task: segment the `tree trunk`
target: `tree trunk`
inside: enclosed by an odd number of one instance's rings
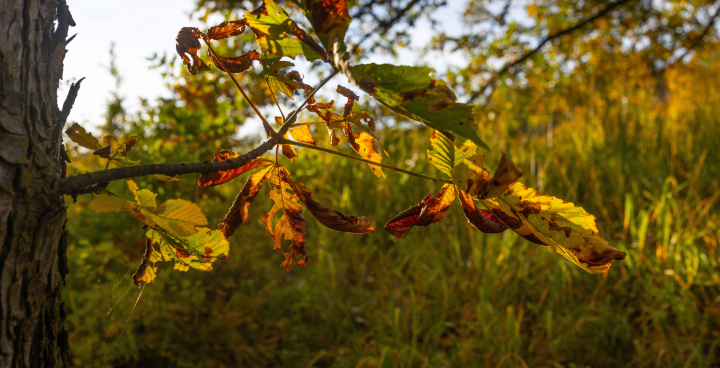
[[[71,105],[61,111],[57,108],[57,87],[61,75],[68,25],[75,25],[63,0],[0,0],[0,122],[0,367],[44,367],[67,366],[68,338],[64,326],[65,315],[60,294],[67,270],[67,256],[65,242],[66,210],[62,196],[52,194],[54,185],[64,174],[63,151],[60,134]],[[71,94],[77,94],[77,87]]]

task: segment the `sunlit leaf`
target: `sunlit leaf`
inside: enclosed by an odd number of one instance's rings
[[[219,70],[231,73],[241,73],[251,68],[254,60],[259,60],[260,55],[256,50],[252,50],[245,54],[237,57],[224,57],[219,55],[215,56],[211,52],[210,56],[212,61]]]
[[[200,226],[204,226],[208,224],[207,219],[200,208],[195,203],[180,199],[171,199],[158,206],[151,217],[155,224],[173,234],[177,234],[181,236],[188,236],[197,233],[196,227]]]
[[[454,137],[448,134],[435,130],[430,138],[431,147],[427,152],[430,162],[442,172],[451,177],[455,166],[456,166],[474,154],[476,150],[475,144],[470,141],[460,147],[456,147],[454,141]]]
[[[453,182],[457,185],[459,189],[464,191],[473,198],[482,199],[495,197],[505,192],[510,185],[518,180],[522,175],[510,160],[504,152],[497,169],[491,179],[490,174],[483,166],[484,156],[475,155],[471,156],[455,169],[452,174]]]
[[[226,237],[232,236],[238,227],[244,223],[249,221],[248,208],[253,201],[261,187],[263,182],[274,167],[270,166],[259,171],[251,175],[244,185],[227,213],[218,227]]]
[[[389,64],[365,64],[351,67],[352,77],[359,87],[379,101],[396,112],[410,119],[415,120],[435,129],[446,131],[469,139],[479,146],[488,149],[487,145],[479,137],[472,113],[472,106],[456,102],[456,96],[443,81],[435,80],[428,75],[435,71],[427,67],[396,66]]]
[[[300,142],[311,144],[315,146],[316,144],[308,125],[302,125],[295,128],[291,128],[289,131],[293,139]]]
[[[433,198],[429,193],[421,203],[402,212],[389,221],[383,228],[398,238],[404,238],[413,226],[428,226],[444,219],[451,205],[455,198],[455,187],[451,184],[445,184]]]
[[[286,258],[282,265],[286,270],[289,270],[293,262],[301,266],[307,265],[307,258],[305,247],[307,234],[305,230],[305,219],[302,214],[302,206],[297,195],[293,190],[294,185],[290,175],[284,167],[280,166],[272,170],[268,179],[271,185],[270,196],[274,203],[270,211],[261,218],[269,235],[274,239],[274,249],[278,249],[282,250],[282,239],[291,240],[290,252],[286,254]],[[275,215],[279,210],[283,210],[281,217],[273,227],[273,224]]]
[[[262,6],[252,12],[245,12],[246,25],[253,30],[256,36],[256,41],[263,51],[267,51],[279,58],[285,56],[294,58],[298,55],[303,54],[307,60],[311,61],[319,59],[324,59],[326,54],[322,47],[318,44],[288,16],[289,15],[272,0],[265,0]]]
[[[517,182],[510,186],[507,192],[499,196],[481,201],[493,214],[515,232],[527,234],[541,243],[550,247],[572,262],[591,273],[601,273],[611,268],[611,260],[621,260],[625,258],[626,253],[610,246],[608,242],[599,236],[595,217],[580,207],[552,196],[540,195],[535,189],[529,188],[521,183]]]
[[[207,37],[211,39],[219,40],[233,36],[240,35],[244,31],[245,25],[245,20],[239,20],[237,21],[224,21],[217,26],[211,27],[206,33]]]
[[[200,178],[198,182],[198,188],[219,185],[225,183],[246,172],[262,166],[271,165],[272,161],[260,158],[256,158],[244,165],[235,169],[204,174]],[[213,161],[224,161],[240,157],[240,154],[232,150],[225,149],[215,153]]]
[[[358,133],[356,134],[349,134],[348,139],[353,149],[364,159],[380,163],[382,159],[382,155],[375,149],[373,137],[365,133]],[[375,175],[380,178],[384,178],[385,176],[380,166],[369,164],[368,165]]]
[[[478,209],[472,198],[463,191],[458,189],[458,195],[467,220],[472,226],[485,233],[499,233],[505,231],[508,227],[498,219],[489,211]]]
[[[148,230],[146,235],[151,241],[154,247],[158,248],[163,260],[167,261],[172,260],[176,261],[174,269],[182,271],[186,271],[192,268],[203,271],[208,271],[212,269],[212,262],[222,256],[227,256],[229,253],[229,244],[223,235],[219,230],[213,230],[206,228],[199,228],[197,232],[191,236],[183,237],[175,236],[152,229]]]
[[[98,140],[98,139],[91,135],[93,134],[87,132],[83,127],[76,123],[75,123],[70,127],[65,132],[72,141],[83,147],[90,149],[94,151],[98,150],[102,148],[102,146]]]

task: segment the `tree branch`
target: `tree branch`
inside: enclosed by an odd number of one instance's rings
[[[483,95],[488,88],[494,87],[498,80],[512,68],[517,65],[522,63],[538,52],[549,42],[555,39],[571,33],[593,22],[598,19],[603,17],[616,8],[622,5],[636,0],[619,0],[608,5],[603,9],[589,18],[585,19],[570,27],[552,34],[543,39],[535,48],[527,52],[514,62],[507,64],[499,71],[493,74],[490,80],[480,90],[473,93],[467,103],[470,103],[474,100]]]
[[[664,69],[667,69],[673,66],[674,64],[683,59],[694,49],[704,43],[704,39],[714,24],[716,20],[720,14],[720,7],[719,5],[715,12],[711,17],[708,23],[701,34],[695,37],[692,41],[690,45],[685,51],[684,53],[666,64]]]

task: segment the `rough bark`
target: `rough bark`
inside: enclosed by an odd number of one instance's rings
[[[64,326],[65,315],[60,294],[67,270],[64,224],[66,212],[63,198],[50,190],[64,174],[60,129],[68,112],[62,113],[57,106],[57,85],[62,73],[62,62],[68,27],[74,25],[64,0],[0,0],[0,132],[0,367],[44,367],[67,366],[68,339]]]

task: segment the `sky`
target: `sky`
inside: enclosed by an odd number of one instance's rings
[[[166,52],[169,57],[175,55],[175,38],[180,28],[187,26],[206,28],[201,21],[190,19],[189,15],[194,8],[194,0],[129,0],[121,1],[99,0],[69,0],[70,9],[77,26],[70,28],[69,35],[77,33],[77,37],[67,46],[67,52],[64,62],[64,76],[58,96],[60,106],[64,100],[70,84],[85,76],[68,122],[77,122],[92,130],[103,124],[106,106],[115,87],[115,81],[108,71],[110,60],[109,48],[113,42],[115,46],[116,66],[123,80],[119,94],[125,98],[124,108],[131,113],[138,110],[140,96],[152,101],[159,97],[171,97],[158,70],[148,69],[151,64],[148,58],[155,54],[161,55]],[[465,1],[449,1],[450,5],[434,15],[446,25],[460,24],[460,13]],[[412,66],[418,57],[411,49],[401,50],[399,60],[375,57],[367,62],[393,62]],[[424,20],[412,32],[414,46],[421,46],[430,40],[431,31]],[[462,58],[430,55],[436,68],[441,72],[453,61],[462,63]],[[335,77],[342,84],[341,77]]]

